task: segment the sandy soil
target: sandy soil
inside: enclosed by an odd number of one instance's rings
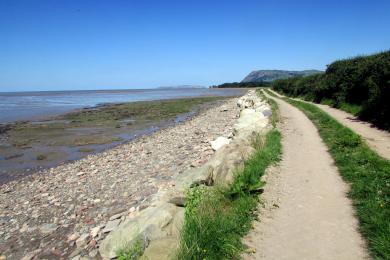
[[[363,259],[367,258],[364,241],[357,230],[358,223],[355,217],[351,202],[346,196],[347,186],[342,180],[333,161],[313,124],[301,111],[279,99],[275,99],[279,105],[282,122],[280,127],[282,132],[283,158],[279,167],[271,169],[266,176],[267,183],[263,197],[264,203],[260,208],[260,222],[256,222],[253,229],[245,239],[245,243],[251,248],[252,252],[244,255],[243,259],[345,259]]]

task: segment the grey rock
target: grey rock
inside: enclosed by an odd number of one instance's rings
[[[44,234],[48,234],[51,233],[57,229],[59,227],[56,224],[52,223],[46,223],[42,225],[39,228],[40,232]]]
[[[147,238],[148,240],[152,240],[164,237],[169,234],[167,226],[171,223],[176,213],[178,208],[171,204],[166,203],[154,208],[148,208],[143,211],[135,218],[126,219],[119,227],[112,232],[104,239],[99,248],[100,255],[104,258],[115,258],[119,249],[123,248],[125,246],[133,243],[140,237]]]
[[[225,186],[232,183],[234,179],[234,175],[243,167],[244,163],[256,150],[248,143],[240,139],[236,139],[235,141],[217,151],[214,157],[210,160],[209,164],[213,166],[212,178],[216,184],[224,185]]]
[[[77,247],[81,247],[86,245],[90,239],[90,235],[87,233],[83,233],[76,241],[76,243]]]
[[[262,114],[266,117],[268,117],[272,115],[272,111],[269,109],[265,109],[267,110],[262,111]]]
[[[102,232],[105,233],[111,232],[112,231],[120,224],[121,220],[120,219],[116,219],[114,220],[108,221],[105,226],[105,227]]]
[[[175,253],[178,247],[178,242],[177,238],[173,237],[167,237],[169,238],[159,239],[151,242],[149,246],[145,249],[144,253],[141,259],[151,259],[168,260],[173,259],[175,255]]]
[[[186,200],[185,197],[174,197],[170,199],[169,200],[168,202],[175,205],[179,207],[184,207],[185,205]]]
[[[212,177],[213,169],[210,165],[204,165],[204,166],[197,168],[188,170],[179,176],[176,180],[176,189],[180,192],[184,193],[187,188],[191,187],[203,184],[206,185],[212,185],[213,181]]]
[[[121,218],[122,216],[126,214],[126,211],[119,213],[114,215],[109,218],[109,220],[113,220]]]

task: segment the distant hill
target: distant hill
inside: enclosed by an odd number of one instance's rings
[[[244,78],[241,82],[270,82],[279,79],[285,79],[293,77],[302,76],[306,76],[314,74],[323,73],[323,71],[315,70],[292,71],[280,70],[255,70],[257,71],[252,71],[249,75]]]

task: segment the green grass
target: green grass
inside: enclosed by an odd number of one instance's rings
[[[123,249],[118,251],[118,260],[136,260],[140,258],[143,254],[144,250],[144,243],[142,239],[137,239],[131,246],[123,248]]]
[[[358,116],[361,110],[362,110],[362,106],[360,105],[343,102],[337,105],[336,106],[335,100],[323,98],[320,103],[328,106],[337,108],[353,115]],[[302,96],[297,98],[308,101],[312,102],[314,101]]]
[[[260,136],[253,141],[253,145],[256,150],[255,154],[245,162],[243,170],[237,173],[231,186],[227,187],[212,187],[214,188],[200,186],[189,190],[187,197],[185,213],[185,222],[181,234],[181,238],[180,247],[177,255],[177,259],[238,259],[244,247],[240,239],[251,229],[251,222],[256,218],[256,214],[255,210],[259,199],[259,191],[264,184],[260,179],[268,166],[279,161],[281,152],[281,135],[276,129],[272,129],[265,137]]]
[[[86,109],[63,115],[60,119],[70,120],[71,124],[84,126],[93,125],[109,125],[113,127],[118,127],[118,120],[131,119],[138,121],[156,121],[173,118],[180,114],[190,112],[195,106],[214,101],[223,99],[226,97],[197,97],[195,98],[187,98],[166,100],[133,102],[120,104],[115,104],[104,106],[98,108]]]
[[[353,115],[358,116],[362,109],[362,106],[354,104],[345,103],[341,103],[338,107],[340,109],[348,113],[353,114]]]
[[[361,138],[361,137],[348,128],[343,126],[330,116],[314,105],[286,98],[286,101],[303,111],[308,117],[317,127],[322,138],[328,147],[331,154],[343,178],[350,186],[350,190],[348,195],[352,200],[360,225],[360,230],[367,242],[371,254],[374,259],[390,259],[390,161],[384,159],[369,148]]]

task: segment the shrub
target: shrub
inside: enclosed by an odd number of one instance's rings
[[[368,56],[363,56],[337,61],[329,65],[325,73],[321,74],[317,74],[305,77],[300,77],[278,80],[273,83],[273,88],[277,91],[281,92],[288,96],[300,97],[310,101],[325,103],[335,107],[357,115],[362,119],[369,121],[378,126],[385,129],[390,129],[390,105],[388,101],[390,98],[390,51],[380,53]]]

